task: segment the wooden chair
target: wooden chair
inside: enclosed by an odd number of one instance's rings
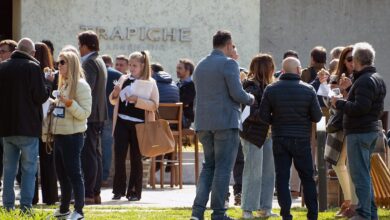
[[[176,143],[174,152],[172,152],[172,158],[168,159],[164,159],[164,155],[162,155],[162,158],[158,160],[156,158],[152,158],[151,170],[150,177],[150,184],[154,190],[155,186],[155,175],[156,163],[160,163],[160,184],[162,189],[164,186],[164,178],[165,166],[171,166],[171,179],[170,183],[171,187],[179,185],[180,189],[182,189],[182,125],[183,103],[160,103],[158,110],[160,118],[168,121],[170,125],[174,138],[175,136]]]
[[[185,137],[186,136],[192,137],[194,142],[195,148],[194,157],[195,163],[194,161],[195,171],[195,185],[197,185],[199,176],[199,153],[198,142],[198,138],[196,133],[194,129],[189,128],[187,129],[183,129],[182,135]]]

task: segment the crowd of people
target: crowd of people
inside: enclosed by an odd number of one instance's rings
[[[283,220],[291,219],[291,197],[303,192],[308,211],[307,218],[311,220],[318,219],[318,205],[315,178],[316,164],[315,157],[316,151],[315,136],[316,124],[325,115],[329,120],[327,141],[324,159],[330,163],[340,183],[344,196],[344,201],[335,217],[378,220],[377,209],[374,202],[370,174],[370,156],[374,151],[381,128],[379,120],[384,109],[386,85],[374,67],[375,51],[371,45],[365,42],[332,49],[328,69],[326,49],[318,45],[311,50],[309,67],[303,70],[297,52],[290,50],[283,55],[282,70],[277,71],[273,55],[261,52],[252,58],[248,70],[238,65],[239,56],[230,31],[215,32],[212,40],[213,50],[196,65],[189,58],[179,58],[176,68],[177,83],[160,63],[152,63],[149,51],[138,51],[116,56],[115,61],[107,54],[101,55],[98,36],[92,31],[81,32],[78,36],[78,48],[68,44],[62,48],[57,59],[53,58],[53,43],[47,40],[34,43],[30,38],[23,38],[18,43],[12,40],[0,41],[0,101],[5,104],[0,107],[0,132],[1,174],[3,178],[3,205],[6,210],[15,210],[15,178],[20,185],[20,210],[28,214],[32,213],[32,205],[38,202],[38,179],[42,190],[42,202],[50,205],[60,202],[59,208],[54,211],[54,217],[65,219],[84,219],[83,205],[101,204],[101,186],[109,186],[112,154],[114,168],[112,188],[113,200],[120,200],[123,196],[130,202],[142,199],[143,157],[140,152],[135,128],[137,124],[155,120],[155,113],[160,103],[183,102],[182,128],[194,128],[203,146],[204,160],[192,209],[191,220],[202,220],[210,197],[213,220],[231,219],[226,213],[229,196],[229,181],[233,170],[235,205],[241,206],[244,219],[279,216],[271,211],[274,190],[281,208],[279,213]],[[141,84],[151,88],[147,95],[133,95],[132,90]],[[126,171],[126,159],[129,151],[131,166],[128,179]],[[334,95],[319,94],[325,88],[330,88]],[[69,209],[74,198],[74,210]],[[57,180],[60,186],[60,196],[58,195]],[[38,178],[38,161],[40,165]]]

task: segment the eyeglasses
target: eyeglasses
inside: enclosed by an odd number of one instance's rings
[[[348,62],[352,62],[353,58],[354,57],[350,56],[346,58],[347,63]]]
[[[60,65],[65,65],[66,63],[66,61],[65,60],[61,60],[57,63]]]
[[[0,54],[3,54],[9,52],[11,51],[4,50],[0,50]]]

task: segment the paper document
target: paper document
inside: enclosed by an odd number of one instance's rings
[[[330,89],[330,85],[324,84],[320,84],[319,88],[317,92],[317,95],[327,97],[329,96],[329,92],[331,91]]]
[[[153,81],[145,80],[135,80],[131,85],[127,86],[121,90],[120,94],[120,98],[123,103],[126,99],[126,95],[128,97],[133,95],[144,99],[150,99],[151,94],[153,89]]]
[[[250,113],[250,106],[246,106],[242,112],[241,115],[241,119],[242,123],[249,117]]]
[[[120,91],[120,98],[122,102],[126,101],[126,97],[131,96],[131,86],[129,86],[131,85],[127,86]]]
[[[48,98],[46,102],[42,104],[43,113],[43,117],[46,118],[47,116],[47,115],[49,108],[51,101],[50,103],[50,98]]]

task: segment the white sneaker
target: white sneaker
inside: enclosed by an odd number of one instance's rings
[[[70,215],[70,211],[69,211],[65,213],[61,213],[60,210],[61,209],[56,209],[53,215],[53,217],[59,220],[63,220],[68,219],[66,218]]]
[[[264,218],[271,217],[279,217],[279,215],[275,213],[272,212],[272,210],[258,210],[256,213],[256,217]]]
[[[252,211],[247,211],[243,210],[242,217],[244,219],[253,219],[254,217],[252,213]]]
[[[22,193],[18,192],[15,197],[15,200],[20,200],[21,198],[21,194]]]
[[[84,219],[84,216],[75,211],[69,216],[68,216],[67,220],[80,220]]]

